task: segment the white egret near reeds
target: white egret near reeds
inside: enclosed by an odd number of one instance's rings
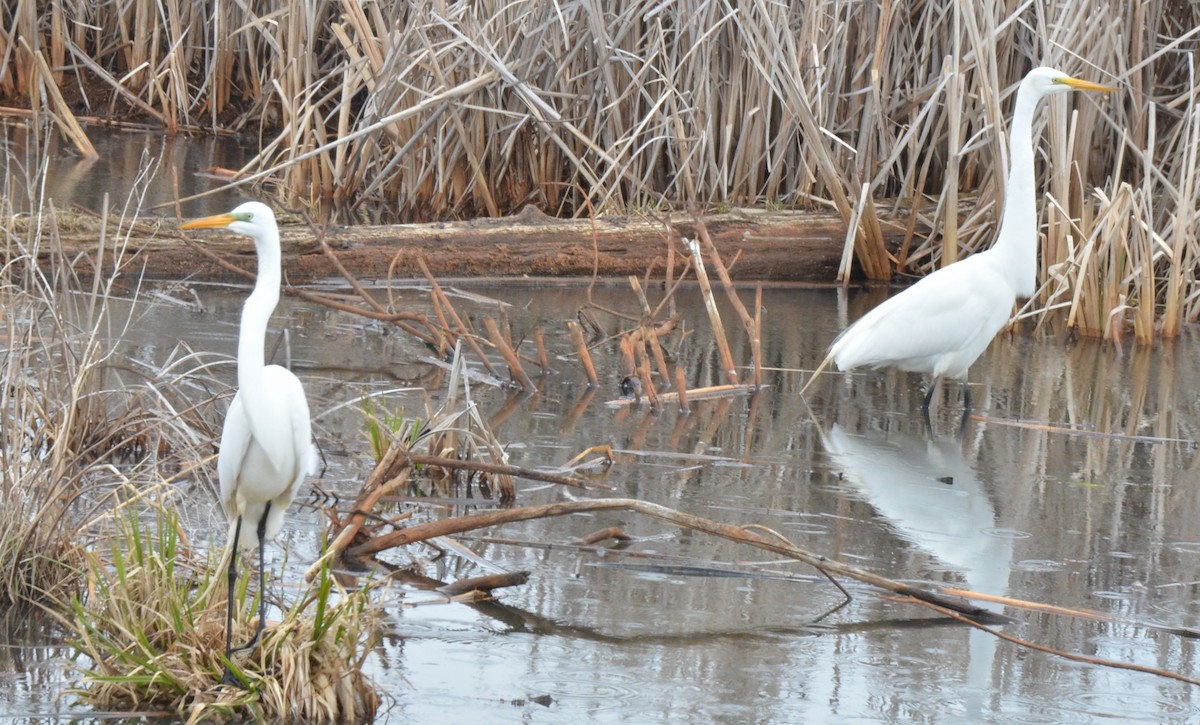
[[[1029,72],[1018,87],[1009,138],[1011,163],[997,239],[991,248],[933,272],[909,288],[881,303],[842,332],[832,343],[823,362],[801,391],[801,396],[831,360],[842,371],[862,367],[877,368],[894,367],[904,371],[930,373],[933,378],[921,408],[927,417],[933,393],[942,378],[963,380],[964,410],[971,411],[970,393],[966,383],[968,369],[1008,321],[1017,297],[1030,298],[1036,289],[1038,239],[1032,125],[1036,107],[1043,97],[1073,90],[1113,92],[1117,89],[1074,78],[1052,68],[1038,67]]]
[[[218,464],[221,503],[230,522],[225,658],[227,663],[222,683],[238,685],[228,665],[233,652],[254,648],[261,636],[265,622],[265,589],[264,546],[267,539],[275,537],[282,527],[285,513],[306,475],[314,474],[317,457],[311,438],[311,425],[306,395],[299,379],[283,366],[265,364],[265,339],[268,322],[279,300],[281,275],[281,252],[279,234],[273,211],[261,202],[246,202],[228,213],[199,219],[180,225],[181,229],[226,228],[254,239],[258,263],[257,281],[242,310],[237,353],[237,391],[225,418],[219,447]],[[231,646],[237,550],[258,546],[260,581],[260,602],[258,623],[251,641],[235,649]]]

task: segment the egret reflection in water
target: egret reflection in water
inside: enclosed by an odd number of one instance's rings
[[[965,456],[959,439],[916,436],[894,432],[878,439],[851,434],[835,424],[824,439],[833,465],[863,501],[871,505],[897,535],[961,574],[968,589],[1001,596],[1007,593],[1013,550],[1013,537],[996,535],[997,517],[994,504]],[[973,628],[968,636],[967,693],[967,716],[976,718],[984,712],[984,698],[992,691],[991,680],[997,644],[996,637]],[[1002,606],[983,603],[983,607],[999,612]]]
[[[891,432],[879,440],[851,434],[835,424],[826,437],[826,445],[834,466],[865,502],[871,505],[899,536],[962,574],[968,588],[992,594],[1004,594],[1007,589],[1012,552],[1012,538],[994,535],[997,519],[994,505],[955,438],[931,438]]]

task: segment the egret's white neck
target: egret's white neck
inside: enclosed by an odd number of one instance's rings
[[[1018,297],[1031,297],[1036,289],[1037,259],[1037,222],[1032,125],[1034,113],[1041,96],[1022,86],[1018,91],[1010,134],[1010,151],[1011,165],[1006,187],[1005,202],[997,240],[993,248],[996,254],[1004,259],[1000,267],[1007,274]]]
[[[256,376],[265,368],[265,339],[268,323],[278,302],[281,277],[281,259],[280,248],[277,233],[272,240],[268,231],[266,239],[255,239],[258,263],[257,279],[254,289],[243,305],[238,348],[238,385],[241,390],[253,390],[257,384]]]

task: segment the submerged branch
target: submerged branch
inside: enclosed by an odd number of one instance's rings
[[[585,501],[565,502],[483,513],[415,525],[382,535],[347,550],[347,554],[356,557],[370,556],[391,548],[419,542],[437,536],[444,536],[507,523],[574,514],[610,510],[628,510],[678,525],[789,557],[825,572],[851,578],[894,593],[930,602],[963,614],[989,621],[998,621],[998,615],[988,610],[923,589],[889,579],[850,565],[835,561],[800,548],[780,538],[767,539],[744,528],[715,521],[636,499],[619,498]]]
[[[1113,668],[1141,672],[1180,681],[1194,685],[1200,685],[1200,680],[1188,677],[1180,673],[1141,665],[1068,652],[1014,636],[1000,631],[951,609],[942,607],[932,602],[918,600],[916,603],[974,627],[1013,644],[1073,661]]]
[[[401,455],[413,464],[420,465],[434,466],[451,469],[467,470],[485,473],[504,475],[558,484],[575,488],[611,490],[611,486],[594,482],[588,482],[572,476],[509,465],[429,455],[408,453]]]

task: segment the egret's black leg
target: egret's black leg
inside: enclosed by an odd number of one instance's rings
[[[257,644],[264,629],[265,621],[265,603],[266,595],[265,582],[266,578],[265,571],[265,540],[266,524],[272,503],[267,502],[264,509],[256,530],[258,538],[260,582],[259,596],[260,604],[258,622],[253,636],[249,642],[239,647],[234,651],[242,651],[251,649]]]
[[[958,439],[960,443],[965,440],[965,436],[972,409],[971,397],[969,385],[964,379],[963,390],[963,396],[964,408],[958,432]]]
[[[226,630],[225,657],[227,662],[232,657],[232,634],[234,603],[234,593],[237,578],[236,567],[236,561],[240,536],[240,530],[243,518],[239,515],[235,523],[234,533],[227,572],[227,580],[228,584]],[[232,672],[227,664],[222,679],[222,684],[240,686],[239,682]]]
[[[938,381],[935,377],[932,381],[923,401],[922,408],[927,418],[933,395],[937,388],[938,384]]]
[[[938,385],[938,379],[934,378],[931,382],[921,407],[922,417],[926,427],[926,432],[931,434],[932,430],[932,425],[929,411],[933,395]]]

